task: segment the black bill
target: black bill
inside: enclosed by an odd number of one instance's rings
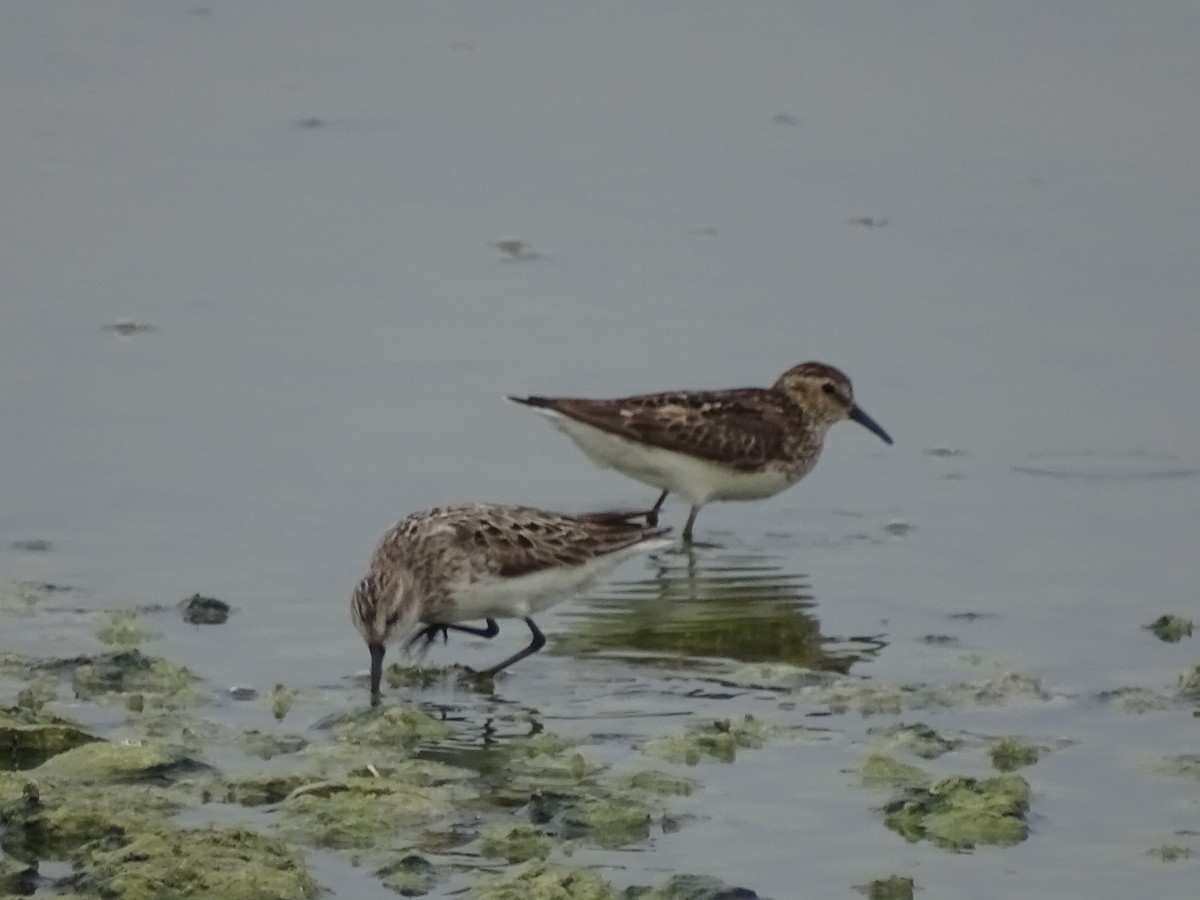
[[[894,444],[892,438],[866,413],[861,408],[856,405],[852,405],[848,415],[850,419],[858,423],[875,434],[888,445]]]
[[[371,693],[372,701],[375,702],[380,695],[383,661],[386,649],[384,644],[368,644],[371,660],[370,673]]]

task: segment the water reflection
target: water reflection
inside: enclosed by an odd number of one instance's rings
[[[770,556],[740,552],[707,552],[699,556],[694,553],[663,554],[653,559],[654,572],[638,580],[612,583],[605,594],[575,601],[562,615],[570,624],[552,639],[550,651],[562,655],[619,654],[641,662],[678,667],[701,660],[717,658],[750,663],[782,663],[844,673],[856,662],[878,652],[883,643],[871,638],[838,639],[822,636],[818,619],[810,611],[816,606],[807,574],[785,572]]]
[[[480,721],[465,707],[422,704],[423,710],[432,714],[440,713],[441,720],[455,723],[456,733],[452,736],[422,746],[415,754],[419,758],[473,770],[485,777],[501,775],[508,768],[515,747],[536,746],[536,739],[545,732],[536,709],[515,705],[510,712],[491,712]]]

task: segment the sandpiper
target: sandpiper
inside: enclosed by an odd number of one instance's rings
[[[662,490],[655,505],[645,514],[652,527],[668,494],[675,492],[692,504],[682,538],[690,543],[699,509],[713,500],[752,500],[774,496],[804,477],[818,461],[829,426],[845,418],[858,422],[890,445],[892,438],[854,402],[851,382],[840,370],[820,362],[804,362],[783,373],[771,388],[668,392],[609,399],[509,396],[509,400],[532,408],[570,437],[597,466],[614,469]]]
[[[385,532],[374,553],[368,574],[358,583],[351,600],[351,618],[368,646],[371,660],[370,678],[373,701],[379,698],[384,653],[389,644],[404,639],[406,649],[424,638],[426,645],[453,629],[491,639],[499,632],[496,617],[522,617],[533,635],[529,646],[477,675],[487,678],[542,648],[546,639],[531,617],[575,593],[631,555],[670,546],[667,531],[641,521],[645,514],[616,511],[571,515],[518,506],[477,504],[433,509],[411,515]],[[486,627],[459,624],[482,619]]]

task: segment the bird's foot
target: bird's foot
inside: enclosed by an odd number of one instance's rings
[[[446,625],[440,624],[430,624],[415,633],[406,642],[405,649],[410,649],[423,640],[418,649],[419,653],[424,654],[435,641],[440,632],[444,643],[448,642],[448,629]]]

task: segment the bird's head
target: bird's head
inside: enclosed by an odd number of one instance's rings
[[[773,388],[786,394],[804,410],[814,423],[827,427],[838,421],[849,419],[861,424],[889,445],[893,443],[891,437],[868,415],[855,403],[852,384],[847,376],[835,367],[820,362],[805,362],[791,368],[778,379]]]
[[[368,647],[371,659],[370,676],[372,702],[376,702],[380,694],[383,661],[387,646],[408,634],[416,622],[418,612],[414,604],[407,601],[407,592],[402,580],[387,575],[374,569],[358,582],[351,599],[351,618]]]

